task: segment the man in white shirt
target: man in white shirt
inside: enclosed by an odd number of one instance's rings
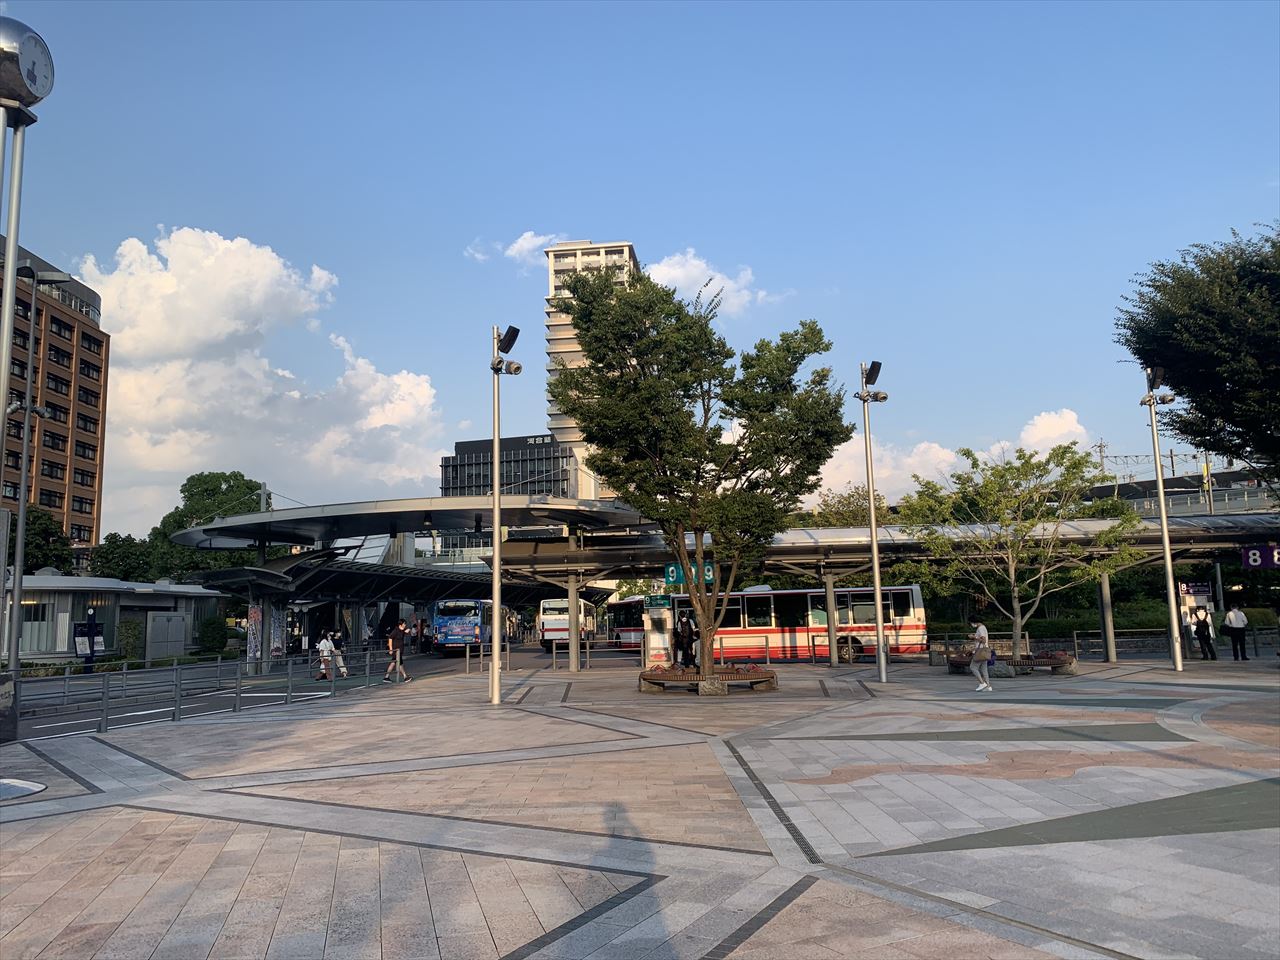
[[[1245,653],[1246,629],[1249,620],[1240,608],[1239,603],[1232,603],[1231,608],[1224,620],[1223,627],[1230,638],[1232,647],[1233,660],[1250,660]]]

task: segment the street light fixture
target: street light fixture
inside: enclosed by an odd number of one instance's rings
[[[501,589],[501,524],[500,429],[500,376],[505,375],[520,375],[523,366],[515,360],[504,360],[502,355],[513,349],[520,333],[519,328],[510,325],[502,333],[496,325],[492,330],[492,354],[490,366],[493,376],[492,396],[493,416],[492,462],[491,467],[492,499],[492,592],[490,682],[490,703],[497,706],[501,701],[500,675],[503,627]]]
[[[1149,410],[1154,462],[1165,574],[1170,636],[1170,652],[1174,670],[1180,673],[1183,669],[1181,643],[1181,629],[1174,578],[1163,477],[1163,470],[1158,435],[1156,407],[1174,402],[1175,396],[1168,393],[1156,394],[1162,384],[1164,371],[1159,367],[1146,367],[1145,371],[1147,382],[1147,392],[1139,402]]]
[[[39,356],[35,346],[38,327],[38,284],[61,285],[74,279],[68,274],[60,271],[38,271],[31,260],[22,260],[16,264],[15,275],[31,277],[31,297],[28,318],[28,365],[24,399],[7,404],[6,417],[21,410],[23,414],[23,428],[14,553],[14,575],[9,633],[9,670],[19,670],[22,623],[22,572],[25,561],[25,531],[28,508],[30,470],[28,464],[32,416],[47,418],[51,412],[45,407],[32,405],[32,385],[37,373]]]
[[[876,384],[882,367],[880,361],[873,361],[869,366],[865,363],[860,365],[862,390],[855,396],[862,401],[864,425],[864,447],[866,466],[867,488],[872,555],[873,589],[876,631],[876,658],[879,683],[887,683],[887,649],[885,643],[881,580],[879,557],[876,500],[869,416],[870,404],[888,401],[888,394],[881,391],[872,391],[867,388]],[[836,615],[833,610],[828,616]]]

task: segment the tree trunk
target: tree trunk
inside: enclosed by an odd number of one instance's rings
[[[1013,638],[1012,643],[1012,655],[1015,660],[1021,656],[1022,634],[1022,626],[1023,622],[1021,604],[1016,591],[1012,595],[1011,603]]]
[[[710,675],[714,665],[713,657],[715,640],[715,632],[713,628],[712,630],[701,633],[698,662],[701,673]]]

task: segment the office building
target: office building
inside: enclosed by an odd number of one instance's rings
[[[565,277],[576,271],[597,270],[607,267],[621,267],[622,274],[619,279],[641,269],[633,245],[629,242],[595,243],[591,241],[565,241],[544,249],[548,266],[548,294],[546,304],[547,369],[549,381],[556,375],[557,361],[562,361],[570,367],[582,364],[584,360],[570,317],[555,308],[555,301],[567,294],[564,284]],[[571,452],[578,470],[577,495],[586,498],[613,497],[611,493],[605,488],[583,467],[586,451],[581,432],[574,421],[560,412],[548,395],[547,415],[549,431],[558,443]]]
[[[8,403],[22,402],[31,376],[33,404],[48,409],[48,418],[32,417],[28,460],[29,504],[57,516],[73,545],[96,545],[100,535],[103,447],[107,395],[110,337],[100,329],[100,296],[79,281],[39,286],[34,323],[29,277],[17,277],[15,320]],[[20,411],[7,416],[0,479],[0,503],[16,511],[20,479],[23,415]],[[38,272],[61,269],[20,248],[19,260],[29,260]]]

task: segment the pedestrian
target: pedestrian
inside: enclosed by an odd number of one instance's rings
[[[334,649],[333,656],[340,674],[340,676],[344,678],[348,676],[348,670],[345,664],[344,653],[344,639],[341,631],[334,630],[329,632],[329,637]]]
[[[1193,622],[1193,629],[1194,635],[1200,646],[1202,660],[1211,660],[1215,661],[1218,659],[1214,642],[1213,629],[1205,607],[1201,606],[1196,609],[1195,618]]]
[[[319,681],[327,681],[332,677],[332,660],[336,649],[328,632],[322,634],[316,649],[320,659],[320,673],[314,678]]]
[[[988,663],[994,653],[990,645],[989,634],[986,626],[976,614],[969,618],[969,623],[974,631],[967,637],[974,642],[970,667],[971,671],[980,682],[975,691],[982,691],[993,692],[989,680]]]
[[[1246,661],[1250,659],[1246,653],[1246,629],[1249,621],[1237,602],[1233,602],[1224,620],[1223,627],[1231,640],[1233,659]]]
[[[698,630],[690,618],[687,610],[682,610],[674,627],[674,653],[684,668],[696,668],[696,661],[694,650],[698,635]]]
[[[388,649],[391,659],[383,679],[384,684],[392,682],[392,674],[397,671],[400,677],[404,682],[408,682],[412,679],[405,671],[403,665],[403,653],[406,635],[406,621],[402,618],[393,629],[389,632],[387,641]]]

